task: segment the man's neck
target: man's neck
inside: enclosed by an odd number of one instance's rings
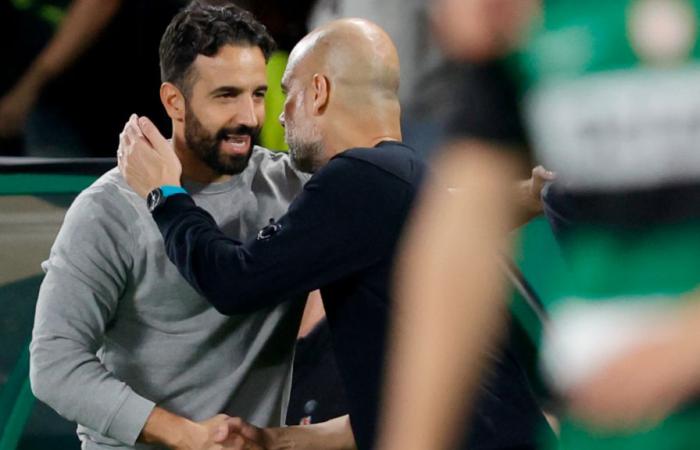
[[[207,184],[223,182],[230,180],[232,175],[221,174],[215,171],[194,154],[185,144],[175,137],[173,137],[175,151],[182,165],[182,179],[192,181],[203,184]]]
[[[400,130],[394,129],[379,129],[374,132],[362,132],[362,129],[355,132],[346,129],[342,136],[338,136],[326,145],[328,152],[330,158],[351,148],[372,148],[384,141],[401,141],[402,138]]]

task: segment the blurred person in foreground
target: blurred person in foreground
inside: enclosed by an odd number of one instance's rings
[[[352,430],[359,449],[373,448],[387,318],[390,311],[390,298],[387,290],[395,247],[425,167],[413,150],[400,142],[398,87],[399,61],[393,44],[385,32],[370,22],[358,19],[334,21],[308,34],[293,50],[282,82],[287,98],[282,118],[295,167],[314,174],[291,205],[287,214],[259,231],[257,238],[243,242],[224,237],[211,217],[185,192],[163,198],[162,191],[180,183],[180,166],[169,144],[145,117],[137,124],[127,124],[118,163],[129,184],[152,205],[153,216],[164,237],[168,254],[184,275],[217,309],[226,314],[249,312],[279,304],[282,292],[292,296],[320,288],[332,335],[334,351],[347,396]],[[241,433],[268,447],[267,431],[248,426]],[[231,429],[240,430],[240,420]]]
[[[700,308],[695,300],[700,274],[696,260],[700,247],[700,198],[697,111],[700,104],[697,27],[700,2],[682,0],[634,0],[599,3],[564,0],[436,0],[437,31],[451,55],[476,62],[471,97],[480,117],[464,117],[464,136],[445,149],[435,166],[435,176],[422,196],[403,248],[396,288],[402,322],[397,320],[393,359],[387,384],[380,450],[451,449],[484,361],[479,353],[499,331],[504,291],[493,255],[505,244],[501,233],[514,211],[503,188],[527,153],[519,116],[523,117],[534,156],[556,172],[567,194],[568,225],[559,238],[570,272],[552,275],[558,286],[551,310],[552,324],[545,337],[541,354],[545,373],[564,401],[560,449],[684,449],[700,447],[700,410],[695,402],[700,390]],[[462,188],[460,196],[443,196],[438,187],[445,183]],[[469,213],[475,210],[483,212],[477,221]]]
[[[115,167],[81,193],[70,208],[44,268],[47,273],[40,290],[31,345],[31,383],[34,394],[69,420],[76,421],[83,449],[144,449],[169,447],[175,449],[257,448],[254,443],[227,433],[226,414],[241,416],[258,426],[279,426],[284,423],[291,382],[293,348],[302,312],[304,296],[280,291],[279,305],[228,318],[215,310],[187,284],[165,255],[162,240],[143,200],[131,190]],[[264,118],[264,98],[267,87],[265,63],[274,43],[263,26],[245,11],[231,5],[214,6],[195,1],[174,17],[162,38],[160,55],[162,72],[161,101],[172,121],[175,158],[183,165],[182,182],[197,201],[210,212],[227,235],[242,239],[251,236],[272,218],[281,216],[308,177],[292,169],[288,156],[252,145]],[[322,445],[332,447],[331,434],[325,432]]]

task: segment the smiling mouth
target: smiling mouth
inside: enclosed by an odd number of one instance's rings
[[[237,135],[229,134],[224,137],[221,141],[221,148],[225,153],[230,154],[247,154],[250,148],[251,144],[251,137],[248,135]]]

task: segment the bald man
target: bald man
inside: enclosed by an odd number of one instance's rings
[[[180,187],[180,165],[169,144],[145,117],[127,124],[120,146],[119,165],[128,183],[145,198],[164,237],[168,255],[188,281],[222,313],[232,315],[273,307],[285,296],[289,298],[320,288],[332,333],[334,350],[349,402],[350,422],[359,449],[371,449],[375,431],[389,302],[388,286],[394,249],[425,169],[412,149],[400,143],[399,66],[396,50],[386,33],[370,22],[359,20],[337,20],[309,34],[292,51],[282,84],[287,96],[282,120],[294,165],[314,174],[286,213],[259,231],[256,239],[241,243],[225,236],[208,213],[195,205],[191,197]]]

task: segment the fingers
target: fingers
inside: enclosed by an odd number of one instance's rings
[[[228,437],[230,433],[229,432],[229,428],[226,424],[222,424],[218,426],[217,426],[212,436],[213,440],[215,443],[219,443],[225,441]]]
[[[143,140],[138,134],[135,128],[129,123],[128,123],[124,131],[125,137],[128,141],[127,146],[132,147],[138,142]]]
[[[533,178],[539,178],[547,181],[551,181],[556,179],[556,173],[552,171],[545,169],[541,164],[532,169],[532,174]]]
[[[147,117],[143,116],[143,117],[138,118],[138,127],[148,141],[152,144],[153,148],[160,152],[172,152],[170,144],[162,135],[154,124]]]
[[[226,442],[221,444],[223,449],[230,450],[266,450],[262,446],[239,435],[236,435],[229,438]]]
[[[125,163],[125,159],[124,157],[125,153],[132,144],[131,140],[127,134],[126,131],[129,125],[128,121],[119,136],[119,142],[117,152],[117,160],[118,166],[121,172],[124,173]]]
[[[141,137],[144,137],[138,121],[139,117],[135,114],[131,114],[131,115],[126,125],[133,129],[136,134]]]
[[[146,141],[138,125],[138,116],[132,114],[130,118],[126,123],[122,131],[119,136],[119,146],[117,154],[120,157],[128,155],[131,151],[133,146],[140,140]]]
[[[157,186],[172,185],[179,185],[182,168],[175,152],[171,149],[169,141],[165,140],[150,120],[133,114],[127,122],[120,136],[118,154],[119,168],[126,181],[136,193],[144,197]],[[226,416],[217,418],[223,422]]]
[[[242,450],[264,450],[262,434],[259,428],[237,417],[231,417],[226,419],[227,437],[223,440],[216,440],[215,443],[221,443],[225,449]]]
[[[226,420],[228,427],[228,432],[231,434],[235,433],[240,435],[244,437],[249,440],[256,441],[260,441],[260,430],[256,427],[238,417],[231,417]]]

